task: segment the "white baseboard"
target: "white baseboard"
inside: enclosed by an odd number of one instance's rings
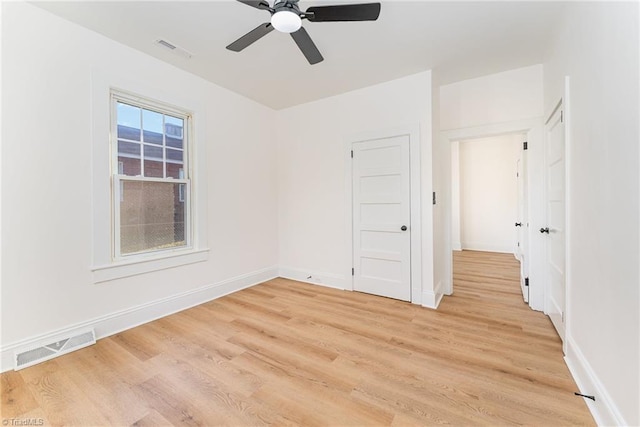
[[[498,245],[490,243],[480,242],[462,242],[461,246],[461,250],[465,250],[482,251],[488,252],[509,253],[513,254],[514,250],[512,245]]]
[[[422,306],[428,308],[437,309],[443,297],[442,287],[442,282],[438,282],[435,287],[434,291],[428,290],[423,291],[422,298]]]
[[[112,313],[33,337],[25,339],[3,346],[0,350],[0,372],[5,372],[14,368],[14,353],[23,349],[35,347],[42,343],[47,344],[55,341],[58,337],[71,335],[78,330],[94,329],[97,340],[195,306],[260,283],[278,277],[278,268],[274,266],[218,282],[213,284]]]
[[[521,291],[522,293],[524,302],[529,303],[529,299],[528,292],[529,292],[526,285],[526,278],[521,271],[520,278]]]
[[[351,285],[347,283],[347,281],[344,276],[337,275],[332,273],[326,273],[300,269],[289,267],[279,267],[279,277],[298,281],[306,283],[328,287],[343,290],[351,290]]]
[[[565,361],[581,393],[595,396],[596,400],[584,399],[594,419],[599,426],[624,426],[629,425],[624,419],[607,391],[595,373],[577,345],[570,336],[566,336],[566,343],[567,353],[565,357]]]

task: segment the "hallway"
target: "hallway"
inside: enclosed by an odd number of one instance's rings
[[[482,379],[487,381],[484,393],[513,404],[517,410],[532,414],[532,418],[521,418],[518,422],[541,425],[562,424],[594,424],[584,401],[572,393],[578,390],[563,360],[562,344],[550,320],[542,313],[531,310],[523,300],[519,279],[519,263],[512,254],[495,253],[475,251],[453,251],[454,291],[453,296],[445,296],[438,309],[439,314],[447,317],[451,326],[451,343],[466,349],[469,360],[464,362],[473,372],[470,377],[470,382]]]

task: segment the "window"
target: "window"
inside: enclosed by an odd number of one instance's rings
[[[152,101],[112,92],[112,131],[113,223],[113,259],[124,259],[137,255],[191,248],[190,214],[191,210],[190,190],[191,186],[188,161],[190,117],[188,113]]]

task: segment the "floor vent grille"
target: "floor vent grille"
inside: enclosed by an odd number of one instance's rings
[[[15,370],[22,369],[51,359],[96,343],[94,330],[92,329],[85,332],[81,332],[71,336],[62,338],[50,343],[15,353]]]

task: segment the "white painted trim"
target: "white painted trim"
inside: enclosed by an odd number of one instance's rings
[[[528,149],[528,157],[527,180],[529,186],[528,193],[528,210],[527,217],[529,222],[527,228],[529,247],[529,276],[530,280],[529,299],[529,306],[535,310],[544,310],[544,262],[543,243],[537,230],[547,218],[539,212],[545,210],[539,207],[543,200],[539,192],[544,189],[536,187],[540,181],[540,174],[544,172],[543,167],[543,159],[544,140],[542,118],[532,118],[508,122],[464,128],[440,131],[440,142],[450,144],[455,141],[502,135],[513,133],[526,133],[529,144]],[[453,294],[453,286],[452,269],[449,269],[450,280],[445,294]],[[450,201],[447,210],[451,216],[451,206]]]
[[[482,251],[514,254],[513,246],[509,245],[497,245],[489,243],[479,242],[462,242],[461,246],[463,250]]]
[[[409,135],[410,167],[410,193],[411,197],[410,208],[411,230],[411,303],[420,304],[422,299],[422,212],[421,189],[422,185],[421,174],[421,152],[420,129],[419,124],[415,124],[386,129],[355,134],[347,136],[344,143],[345,173],[345,254],[349,254],[349,261],[344,270],[345,284],[343,289],[353,290],[353,278],[351,271],[353,264],[353,253],[352,170],[351,151],[354,143],[371,140],[405,135]]]
[[[572,192],[570,167],[571,169],[571,154],[572,150],[571,139],[571,121],[570,102],[569,98],[570,92],[570,77],[565,75],[565,82],[563,102],[564,106],[565,154],[564,152],[565,170],[565,190],[564,194],[565,198],[565,293],[565,314],[564,318],[565,322],[565,336],[568,335],[571,322],[571,300],[569,297],[571,289],[572,273],[572,252],[570,244],[572,227],[570,219],[571,217],[571,196]],[[566,356],[567,353],[567,345],[566,340],[563,340],[563,351]]]
[[[486,137],[496,136],[515,133],[525,133],[532,128],[541,126],[541,118],[533,118],[514,121],[485,125],[441,131],[441,136],[443,136],[447,142]]]
[[[525,303],[528,303],[529,298],[528,295],[529,292],[526,285],[526,278],[523,274],[523,273],[521,268],[520,275],[520,280],[521,290],[523,295],[523,299]]]
[[[96,339],[100,339],[172,314],[204,303],[226,295],[278,277],[278,269],[276,265],[228,279],[212,284],[115,312],[73,325],[48,332],[48,333],[25,339],[3,346],[0,350],[0,373],[14,368],[14,352],[44,341],[53,342],[57,337],[73,335],[89,328],[95,328]]]
[[[564,359],[578,387],[580,393],[587,395],[592,395],[596,398],[595,402],[589,399],[584,399],[592,415],[599,426],[622,426],[629,425],[624,418],[606,389],[571,336],[567,335],[565,340],[566,346],[566,355]]]
[[[171,251],[164,253],[156,253],[155,257],[146,259],[138,257],[130,261],[125,261],[102,266],[96,266],[91,268],[93,275],[93,283],[101,283],[125,277],[128,277],[153,271],[157,271],[184,265],[207,261],[209,249],[201,249],[203,250]]]
[[[351,281],[343,276],[330,273],[306,270],[290,267],[284,267],[280,266],[278,270],[278,276],[280,277],[310,284],[318,285],[341,290],[352,290],[351,285]]]
[[[437,309],[444,295],[443,292],[443,286],[442,282],[438,282],[436,286],[434,291],[426,290],[423,292],[421,305],[426,308]]]
[[[449,148],[451,160],[450,171],[450,206],[451,228],[450,233],[452,242],[451,246],[452,250],[462,250],[461,235],[461,216],[460,175],[460,141],[451,141],[449,144]],[[451,276],[451,271],[447,271],[447,275]],[[449,269],[447,270],[452,270],[452,264]]]

